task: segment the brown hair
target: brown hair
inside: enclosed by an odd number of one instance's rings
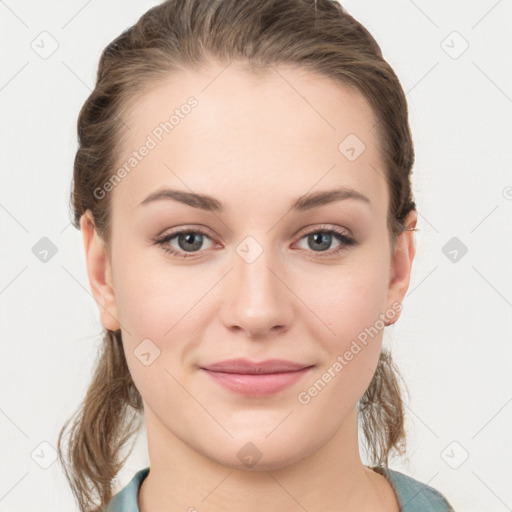
[[[157,82],[182,69],[196,69],[209,62],[228,63],[236,61],[246,64],[248,70],[260,71],[281,63],[303,67],[359,91],[369,103],[375,116],[380,150],[389,192],[388,224],[392,249],[409,212],[415,210],[410,181],[414,156],[406,99],[398,78],[383,57],[380,47],[368,31],[334,0],[168,0],[151,9],[105,48],[100,59],[95,87],[83,106],[78,117],[78,149],[75,157],[71,199],[74,226],[79,230],[81,217],[88,209],[92,213],[96,230],[109,245],[110,208],[109,195],[99,201],[93,192],[108,181],[119,158],[119,149],[126,131],[122,118],[134,100]],[[80,407],[61,429],[58,442],[59,457],[81,512],[103,509],[111,498],[114,479],[131,451],[121,461],[121,453],[126,443],[138,430],[143,409],[142,399],[132,380],[125,357],[120,331],[106,330],[91,384]],[[405,453],[404,413],[398,373],[389,353],[383,349],[374,377],[360,401],[358,410],[369,455],[374,464],[387,465],[390,452]],[[66,462],[61,444],[71,420]]]

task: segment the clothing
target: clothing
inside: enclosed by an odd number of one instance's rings
[[[455,512],[446,499],[439,491],[404,474],[390,469],[386,467],[374,467],[373,469],[387,478],[394,490],[399,503],[401,512]],[[137,472],[130,482],[119,492],[112,499],[107,508],[107,512],[140,512],[138,506],[138,496],[139,490],[143,481],[148,474],[150,468],[148,467]]]

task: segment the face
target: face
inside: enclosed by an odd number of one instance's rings
[[[239,468],[247,467],[247,454],[268,469],[289,465],[326,444],[341,428],[370,383],[379,358],[384,324],[396,322],[407,286],[414,251],[409,233],[401,234],[393,254],[386,222],[389,199],[372,110],[359,93],[321,76],[297,68],[281,66],[263,75],[250,74],[232,64],[226,69],[212,66],[199,72],[181,72],[150,89],[131,106],[124,120],[129,127],[120,151],[118,181],[102,189],[111,195],[112,223],[109,253],[83,218],[89,275],[105,328],[121,330],[127,361],[134,381],[143,398],[146,420],[153,428],[220,463]],[[240,358],[253,362],[279,359],[295,363],[304,370],[292,372],[276,366],[260,370],[267,375],[248,375],[245,368],[212,368],[215,363]]]

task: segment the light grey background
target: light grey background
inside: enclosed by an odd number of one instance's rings
[[[512,408],[511,280],[512,242],[510,226],[512,203],[512,62],[511,0],[477,2],[350,0],[342,4],[373,33],[407,93],[416,152],[414,187],[419,213],[418,252],[402,318],[386,335],[410,390],[411,398],[407,403],[408,459],[390,461],[390,465],[444,492],[458,511],[512,511],[512,472],[510,468]],[[1,0],[1,65],[0,92],[2,118],[0,211],[2,259],[0,279],[2,392],[0,402],[1,445],[0,504],[1,512],[77,510],[58,462],[54,462],[58,430],[84,397],[101,337],[101,322],[88,283],[81,234],[69,224],[68,198],[76,140],[77,112],[93,87],[98,59],[104,46],[156,2],[130,0],[47,2]],[[134,453],[119,476],[119,488],[126,484],[137,470],[149,465],[143,430]],[[43,236],[49,238],[58,251],[44,263],[32,251]],[[52,45],[59,44],[53,55],[40,54],[51,51]],[[461,242],[468,248],[462,256]]]

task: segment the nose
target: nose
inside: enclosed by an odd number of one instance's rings
[[[265,339],[290,327],[293,316],[293,294],[290,290],[284,266],[279,258],[274,256],[271,248],[263,246],[250,237],[239,245],[233,255],[232,269],[226,277],[224,299],[220,311],[221,321],[231,331],[243,331],[247,338],[256,339]]]

